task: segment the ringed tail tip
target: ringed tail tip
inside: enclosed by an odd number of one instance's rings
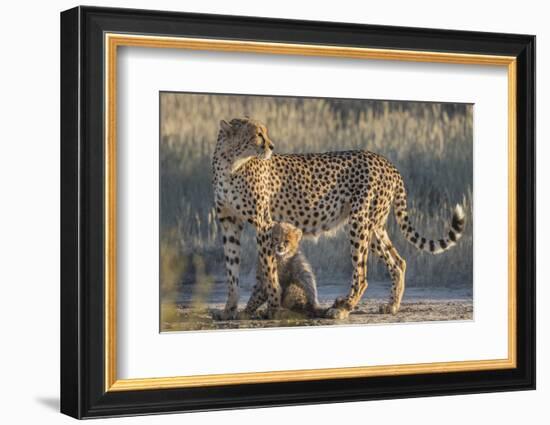
[[[454,209],[454,215],[457,216],[458,219],[464,219],[465,215],[464,209],[463,209],[462,205],[458,204],[457,203]]]
[[[453,213],[451,226],[453,231],[458,235],[461,235],[464,230],[465,224],[465,215],[463,207],[459,204],[457,204],[454,209]],[[450,239],[454,241],[452,237]]]

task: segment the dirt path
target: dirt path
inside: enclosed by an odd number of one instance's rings
[[[161,326],[163,331],[207,330],[222,329],[262,328],[277,327],[358,324],[370,324],[459,320],[473,320],[473,304],[471,300],[451,299],[426,300],[415,299],[408,302],[404,301],[398,314],[394,316],[386,314],[378,314],[378,308],[383,301],[370,299],[361,302],[357,308],[347,320],[342,321],[320,318],[309,318],[288,312],[287,318],[280,320],[255,319],[227,321],[215,321],[212,317],[212,312],[224,308],[222,303],[212,303],[207,305],[206,309],[198,310],[192,309],[189,304],[177,304],[170,321],[164,321]],[[330,303],[324,303],[323,307],[330,307]],[[244,303],[238,307],[244,309]]]

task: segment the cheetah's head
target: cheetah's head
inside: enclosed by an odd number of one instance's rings
[[[276,223],[272,229],[272,245],[276,255],[281,258],[288,258],[293,256],[298,249],[302,236],[302,231],[289,223]]]
[[[232,172],[236,171],[249,160],[255,158],[262,160],[267,160],[271,157],[274,147],[273,143],[267,133],[267,128],[261,122],[248,118],[235,118],[228,122],[224,120],[220,120],[220,135],[219,139],[224,143],[226,152],[230,153],[233,159],[232,168]]]

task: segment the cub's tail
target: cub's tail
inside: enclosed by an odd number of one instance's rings
[[[463,234],[465,225],[465,215],[462,206],[457,204],[453,211],[451,222],[451,227],[446,236],[438,240],[433,240],[427,239],[418,233],[411,225],[407,208],[407,198],[402,178],[400,178],[400,182],[396,190],[396,194],[393,201],[394,213],[398,224],[405,238],[418,249],[433,254],[439,254],[455,246]]]

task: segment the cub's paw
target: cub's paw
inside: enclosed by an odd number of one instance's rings
[[[396,315],[399,309],[396,305],[390,304],[385,304],[380,306],[379,311],[380,314],[389,314]]]
[[[282,320],[292,318],[292,312],[289,310],[285,308],[269,308],[266,313],[266,318],[269,320]]]
[[[212,316],[213,320],[220,321],[226,321],[233,320],[237,319],[238,314],[236,309],[225,309],[223,310],[216,310],[212,311]]]
[[[325,317],[331,319],[340,320],[344,320],[348,318],[350,313],[349,310],[342,308],[334,308],[334,307],[328,309],[325,314]]]

